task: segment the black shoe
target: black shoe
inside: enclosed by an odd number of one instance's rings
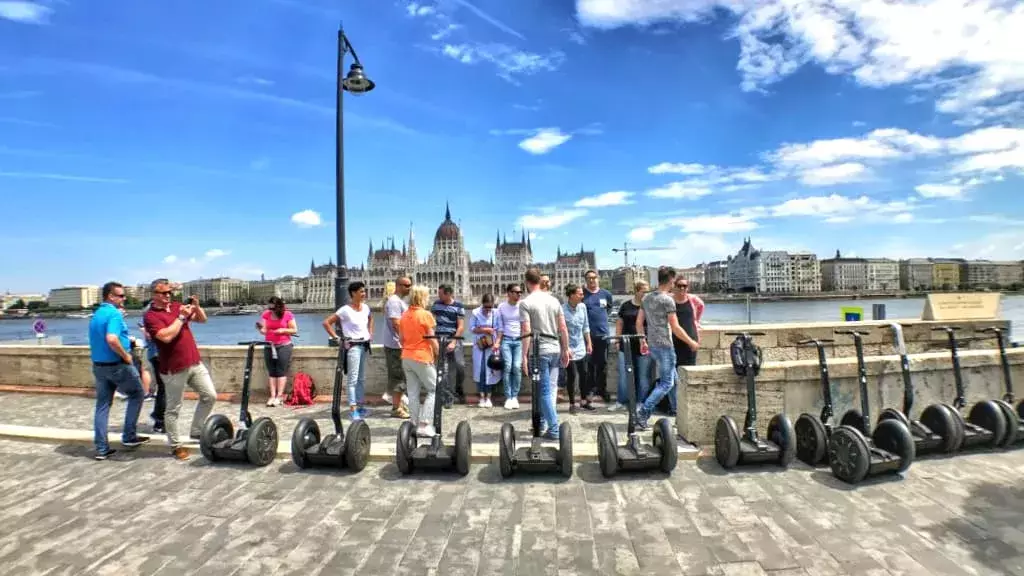
[[[165,427],[161,424],[159,425],[153,425],[152,430],[153,433],[158,434],[162,434],[166,433],[166,431]]]
[[[122,445],[126,447],[131,448],[137,447],[150,441],[150,438],[146,436],[138,436],[137,434],[135,438],[129,441],[121,441]]]
[[[590,411],[595,411],[598,409],[590,403],[588,402],[589,403],[583,404],[579,407],[583,410]]]
[[[100,461],[108,459],[111,456],[116,453],[116,450],[108,448],[105,452],[98,452],[98,450],[94,456],[94,459]]]
[[[573,415],[577,414],[579,408],[575,405],[570,405],[569,412],[569,414]]]

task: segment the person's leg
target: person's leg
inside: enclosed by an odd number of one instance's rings
[[[346,375],[346,394],[350,409],[350,415],[353,420],[359,420],[358,404],[359,400],[358,393],[358,382],[359,372],[358,367],[361,361],[362,353],[362,348],[358,346],[353,346],[346,351],[348,371]]]
[[[154,380],[156,384],[156,397],[154,403],[153,410],[150,416],[153,420],[153,433],[165,432],[164,423],[164,417],[166,406],[166,388],[161,375],[158,356],[155,356],[150,359]]]
[[[277,382],[277,363],[274,357],[274,352],[270,346],[263,346],[263,351],[265,367],[268,375],[268,386],[266,406],[270,407],[275,405],[277,396],[276,384]]]
[[[367,348],[360,346],[362,352],[358,366],[357,383],[357,387],[356,391],[359,405],[361,406],[365,404],[365,390],[366,368],[369,356]]]
[[[510,343],[510,351],[512,359],[511,384],[511,394],[510,398],[514,400],[513,406],[518,407],[518,396],[521,390],[522,380],[522,341],[515,341]]]
[[[278,399],[277,404],[281,405],[287,396],[285,392],[293,354],[294,346],[290,344],[279,349],[278,374],[277,388],[278,386]]]
[[[424,387],[426,391],[426,396],[423,402],[421,410],[421,420],[425,425],[424,427],[429,434],[438,433],[442,432],[434,429],[433,423],[435,407],[437,386],[437,370],[433,363],[418,363],[417,367],[417,371]]]
[[[605,403],[610,403],[610,395],[607,388],[606,366],[607,364],[607,342],[600,336],[596,336],[592,334],[592,348],[591,361],[588,367],[590,374],[591,388],[592,394],[600,395]]]
[[[671,389],[675,380],[675,353],[673,347],[651,348],[650,355],[657,364],[659,377],[656,386],[638,410],[637,418],[639,427],[646,428],[647,421],[657,405]]]
[[[552,355],[542,355],[538,358],[540,374],[539,398],[530,400],[540,403],[542,426],[547,428],[546,438],[553,439],[558,439],[558,417],[555,404],[557,396],[557,384],[559,358],[557,354]]]
[[[166,388],[166,401],[164,423],[169,445],[174,449],[181,446],[179,431],[178,418],[182,404],[184,391],[189,378],[189,369],[171,374],[163,374],[162,378]]]
[[[124,424],[122,432],[122,444],[129,447],[136,446],[150,439],[137,435],[137,423],[145,395],[137,369],[133,366],[125,365],[116,367],[110,375],[112,381],[118,391],[125,395],[127,401],[126,406]]]
[[[108,374],[112,367],[100,366],[93,366],[93,371],[96,394],[94,416],[94,443],[96,450],[96,459],[102,459],[114,452],[109,447],[107,439],[109,414],[116,387],[113,381],[109,379]]]
[[[190,438],[196,438],[200,436],[203,425],[213,409],[216,399],[216,390],[210,374],[204,363],[201,362],[189,369],[188,385],[197,393],[199,399],[190,428]]]
[[[646,399],[650,392],[651,380],[650,375],[651,363],[651,359],[649,355],[643,355],[637,354],[633,356],[634,372],[634,378],[636,378],[636,383],[637,397],[636,399],[637,405],[642,404]]]
[[[405,381],[406,385],[409,409],[409,416],[410,420],[414,426],[419,426],[420,410],[421,406],[420,399],[421,382],[416,367],[418,363],[412,360],[405,359],[401,361],[405,375]]]
[[[560,378],[563,379],[570,406],[570,412],[575,413],[577,407],[576,404],[576,378],[575,361],[570,361],[569,365],[560,373]]]

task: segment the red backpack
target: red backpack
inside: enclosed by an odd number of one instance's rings
[[[294,376],[291,393],[284,404],[291,406],[306,406],[314,404],[315,399],[317,395],[316,388],[312,378],[308,373],[300,372]]]

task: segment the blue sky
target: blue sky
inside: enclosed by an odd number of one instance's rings
[[[850,3],[808,0],[795,12],[781,0],[439,0],[414,3],[390,0],[243,0],[152,2],[117,0],[0,1],[0,196],[8,204],[1,235],[0,290],[41,291],[63,284],[225,275],[247,278],[305,272],[312,257],[323,262],[334,254],[334,78],[336,29],[341,20],[377,90],[345,100],[348,254],[350,265],[364,261],[369,238],[404,237],[412,221],[423,256],[449,201],[474,259],[491,256],[495,231],[531,230],[536,257],[550,260],[559,246],[595,248],[602,268],[622,263],[610,249],[623,243],[671,249],[636,253],[637,262],[689,265],[725,257],[749,235],[758,247],[871,256],[951,256],[1024,259],[1024,68],[1018,41],[1024,25],[1024,4],[995,0],[958,8],[940,0]]]

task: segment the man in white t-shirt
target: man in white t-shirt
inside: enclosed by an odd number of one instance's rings
[[[404,419],[409,418],[409,413],[403,404],[402,398],[405,387],[405,378],[401,359],[402,347],[400,337],[400,320],[404,312],[409,308],[405,300],[412,287],[412,280],[407,276],[401,276],[395,282],[395,293],[388,297],[384,303],[385,331],[383,346],[384,350],[387,375],[387,386],[382,398],[386,402],[392,404],[392,417]]]
[[[541,427],[545,438],[551,440],[559,440],[558,417],[556,409],[557,386],[559,369],[568,366],[570,358],[569,339],[561,304],[558,299],[540,288],[541,274],[537,268],[532,267],[526,272],[525,281],[529,295],[520,302],[520,318],[522,333],[530,335],[523,338],[522,353],[524,374],[530,374],[529,367],[531,350],[536,337],[539,350],[537,357],[531,360],[537,362],[540,373],[539,398],[532,398],[531,402],[539,402],[541,413]]]
[[[365,301],[367,292],[364,282],[357,281],[348,285],[350,303],[342,307],[323,321],[323,327],[333,341],[339,341],[339,336],[335,330],[335,325],[340,322],[344,341],[338,343],[347,349],[345,359],[347,388],[346,393],[350,405],[352,421],[361,420],[366,414],[364,407],[365,369],[370,350],[373,331],[372,313],[369,306]]]

